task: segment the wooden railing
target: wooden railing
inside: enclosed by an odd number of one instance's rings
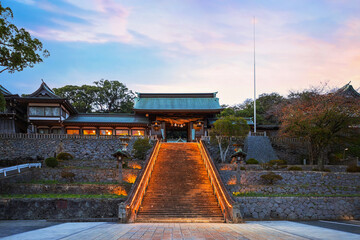
[[[226,222],[238,223],[243,222],[242,215],[240,209],[240,205],[233,200],[229,194],[225,186],[222,181],[219,173],[207,149],[204,145],[203,141],[200,141],[198,144],[201,154],[203,160],[214,191],[214,193],[217,198],[223,214]]]
[[[60,134],[46,134],[26,133],[8,133],[10,134],[5,133],[1,133],[0,135],[0,139],[29,139],[121,139],[138,138],[143,136],[127,136],[107,135],[80,135]]]
[[[161,144],[159,141],[157,141],[150,156],[147,160],[144,167],[138,176],[130,193],[127,200],[119,205],[119,221],[124,223],[129,222],[134,222],[140,207],[148,185],[158,154]]]

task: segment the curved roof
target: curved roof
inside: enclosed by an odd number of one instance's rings
[[[149,124],[149,121],[147,117],[131,114],[122,114],[102,113],[91,113],[87,114],[79,114],[71,116],[63,122],[66,124],[67,123],[98,123],[115,124],[119,123],[132,124]]]
[[[360,98],[360,93],[356,91],[350,83],[352,82],[350,82],[338,90],[337,91],[336,93],[346,97],[351,97]]]
[[[219,111],[222,109],[219,103],[219,99],[216,97],[216,93],[138,93],[138,97],[135,99],[134,110],[170,110],[188,110],[192,111],[199,110],[214,110]]]

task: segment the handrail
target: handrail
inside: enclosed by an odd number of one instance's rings
[[[200,141],[198,144],[203,160],[215,194],[219,202],[220,207],[224,216],[226,222],[230,222],[237,223],[243,222],[239,204],[238,204],[232,199],[227,190],[221,179],[220,175],[207,149],[204,145],[203,141]]]
[[[29,164],[24,164],[8,167],[0,169],[0,173],[3,173],[5,177],[7,176],[7,172],[17,170],[19,174],[21,171],[21,169],[26,168],[37,167],[41,168],[41,163],[27,163]]]
[[[119,205],[119,222],[134,222],[140,207],[153,170],[158,154],[161,144],[158,140],[150,156],[147,160],[144,167],[138,176],[130,193],[127,200]]]

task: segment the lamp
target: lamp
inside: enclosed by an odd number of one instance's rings
[[[160,122],[158,121],[154,121],[152,125],[152,126],[156,132],[157,131],[160,129]]]

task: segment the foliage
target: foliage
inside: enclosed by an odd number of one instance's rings
[[[226,161],[227,154],[233,141],[233,139],[243,137],[247,135],[249,131],[249,127],[247,124],[246,120],[240,117],[231,116],[227,116],[217,120],[214,124],[214,126],[210,132],[211,140],[217,142],[219,148],[221,161],[224,162]]]
[[[60,153],[56,156],[57,160],[72,160],[74,158],[70,153],[62,152]]]
[[[3,7],[0,1],[0,66],[4,67],[0,71],[0,73],[7,71],[10,73],[14,73],[16,71],[21,71],[27,67],[33,67],[37,63],[43,62],[42,56],[45,58],[49,56],[49,52],[47,50],[43,50],[43,46],[41,42],[36,38],[32,38],[29,32],[28,32],[23,28],[18,29],[12,22],[13,18],[13,14],[12,10],[8,7]]]
[[[258,164],[260,163],[256,160],[257,159],[251,158],[247,160],[246,163],[247,164]]]
[[[285,160],[270,160],[268,163],[271,165],[287,165],[287,161]]]
[[[268,194],[253,192],[244,192],[246,193],[238,192],[233,192],[233,196],[238,197],[359,197],[360,195],[360,194],[313,194],[315,193],[307,194],[296,194],[292,193],[288,194],[279,193],[273,194]]]
[[[354,100],[331,93],[322,93],[319,89],[314,89],[291,95],[291,99],[281,107],[281,111],[278,111],[278,115],[282,123],[280,131],[282,136],[291,137],[299,137],[308,140],[309,144],[309,153],[310,165],[317,161],[320,171],[324,168],[325,161],[330,145],[336,143],[347,133],[349,133],[349,126],[359,123],[359,117],[360,111],[359,104]]]
[[[66,179],[69,180],[71,181],[69,182],[73,182],[73,181],[75,177],[75,174],[71,172],[63,171],[61,173],[61,177]]]
[[[276,106],[284,101],[283,97],[277,93],[273,93],[267,94],[265,93],[260,95],[256,101],[257,113],[256,115],[258,124],[277,124],[278,122],[277,116],[275,114]],[[229,116],[244,117],[248,117],[253,116],[254,112],[253,99],[245,99],[244,103],[229,107],[230,106],[225,106],[225,109],[221,112],[220,116],[223,117]]]
[[[351,165],[349,165],[346,170],[346,171],[351,173],[360,172],[360,166],[358,166],[355,164]]]
[[[326,172],[331,172],[331,169],[327,168],[324,168],[323,171]]]
[[[292,166],[287,169],[290,171],[302,171],[303,169],[301,167],[297,166]]]
[[[119,198],[126,197],[122,195],[110,194],[0,194],[0,198],[6,198],[10,199],[15,198],[78,198],[82,199],[95,198]]]
[[[263,180],[268,184],[272,185],[276,182],[283,179],[282,176],[279,175],[274,173],[275,172],[270,172],[266,174],[264,174],[260,176],[262,180]]]
[[[58,166],[58,161],[57,159],[53,157],[48,157],[50,158],[46,158],[45,161],[46,166],[54,168]]]
[[[244,170],[245,172],[246,168],[244,167],[240,167],[240,170]]]
[[[53,88],[54,92],[58,95],[69,100],[79,112],[89,113],[92,112],[111,112],[124,113],[131,112],[133,107],[133,103],[134,95],[132,91],[127,88],[124,84],[118,81],[111,81],[102,79],[99,81],[94,81],[95,86],[93,85],[85,85],[79,86],[69,85],[59,88]]]
[[[134,153],[134,157],[137,159],[145,160],[146,156],[146,154],[148,151],[152,146],[147,138],[138,138],[134,143],[133,147]]]
[[[5,112],[6,108],[6,101],[4,95],[3,96],[2,92],[0,92],[0,112]]]

